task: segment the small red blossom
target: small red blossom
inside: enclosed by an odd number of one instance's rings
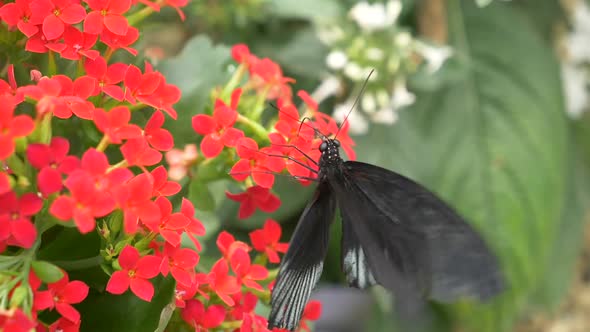
[[[205,285],[208,281],[207,275],[203,273],[195,273],[193,282],[189,285],[185,285],[181,283],[177,283],[175,291],[175,303],[178,308],[186,308],[186,301],[194,298],[197,293],[202,296],[207,300],[210,298],[208,294],[201,289],[200,288]]]
[[[350,160],[356,160],[356,155],[352,147],[355,145],[353,140],[350,137],[348,133],[349,129],[349,123],[345,122],[340,128],[335,120],[327,114],[320,112],[315,112],[314,115],[315,122],[313,122],[317,125],[319,132],[320,132],[327,136],[334,135],[338,139],[340,143],[342,148]]]
[[[188,248],[175,247],[168,243],[165,243],[162,264],[160,270],[163,276],[167,276],[169,272],[179,284],[190,287],[194,282],[195,273],[194,270],[199,261],[199,255],[194,251]]]
[[[259,150],[257,142],[248,137],[242,137],[237,144],[237,151],[238,155],[241,159],[232,167],[230,174],[236,181],[242,181],[251,176],[255,183],[260,186],[266,188],[271,188],[274,183],[275,177],[275,173],[281,172],[285,166],[285,160],[281,156],[277,154],[277,150],[272,148],[266,147]]]
[[[160,268],[161,259],[152,255],[147,255],[141,258],[138,250],[131,246],[127,245],[122,250],[118,258],[119,264],[122,269],[114,272],[108,282],[106,288],[107,292],[114,294],[123,294],[129,287],[136,296],[145,301],[150,302],[154,293],[154,286],[147,280],[157,276]]]
[[[137,230],[140,221],[146,224],[150,224],[159,223],[162,215],[159,205],[151,200],[153,191],[153,179],[149,173],[142,173],[128,181],[117,191],[116,195],[118,204],[124,211],[124,229],[127,234],[134,234]]]
[[[180,100],[181,92],[177,86],[171,84],[167,84],[164,76],[160,74],[160,78],[159,83],[155,90],[150,94],[137,94],[136,97],[139,101],[156,109],[161,109],[175,120],[177,117],[177,113],[172,106]],[[150,64],[146,62],[145,69],[145,74],[154,72]]]
[[[0,160],[3,160],[7,158],[14,152],[15,146],[14,138],[23,137],[29,135],[34,129],[34,121],[27,115],[20,115],[14,116],[14,111],[16,106],[15,97],[8,95],[0,95]]]
[[[257,251],[265,253],[271,263],[278,264],[280,260],[278,253],[286,253],[288,248],[288,243],[280,243],[281,231],[280,224],[271,219],[267,219],[262,229],[259,229],[252,232],[249,235],[253,246]]]
[[[243,132],[232,127],[238,117],[237,108],[242,89],[236,89],[232,94],[230,106],[226,105],[222,100],[218,99],[215,105],[213,116],[202,114],[198,114],[192,118],[192,125],[195,132],[204,136],[200,146],[204,156],[210,158],[217,156],[222,150],[224,146],[234,147],[239,139],[243,136]]]
[[[1,195],[10,191],[11,191],[11,187],[9,175],[3,172],[0,172],[0,195]]]
[[[240,202],[240,206],[238,216],[241,220],[249,217],[254,213],[257,208],[264,212],[269,213],[276,211],[281,204],[280,198],[270,192],[270,189],[259,186],[254,186],[248,188],[245,192],[237,194],[226,192],[226,196],[230,199],[235,201]]]
[[[152,175],[154,183],[153,185],[154,189],[152,196],[156,197],[163,196],[171,196],[179,192],[182,188],[179,183],[172,181],[168,181],[168,172],[164,166],[159,166],[150,172],[151,176]]]
[[[60,137],[53,137],[49,145],[41,144],[30,144],[27,148],[26,154],[29,161],[33,167],[40,170],[37,177],[39,191],[45,196],[62,190],[62,174],[68,174],[80,167],[80,162],[77,157],[67,155],[69,148],[69,143],[67,139]]]
[[[237,249],[231,256],[230,262],[232,269],[235,273],[239,283],[251,288],[261,291],[263,291],[263,287],[255,281],[263,280],[268,277],[268,271],[263,265],[251,264],[251,259],[247,252],[241,249]]]
[[[118,35],[113,33],[109,30],[104,30],[100,35],[100,40],[105,44],[112,50],[116,50],[120,48],[125,50],[131,54],[135,56],[138,54],[138,51],[130,47],[129,46],[136,42],[139,37],[139,31],[136,27],[129,26],[126,35]]]
[[[216,239],[216,244],[219,250],[222,254],[225,259],[229,261],[232,256],[237,249],[242,250],[248,252],[251,250],[250,246],[244,242],[240,241],[236,241],[233,235],[226,231],[222,231],[218,236],[217,241]]]
[[[44,36],[49,40],[53,40],[61,37],[64,32],[66,27],[81,22],[86,16],[86,11],[80,3],[74,0],[36,0],[31,2],[30,6],[33,14],[36,18],[43,18],[42,29]]]
[[[176,181],[179,181],[187,175],[189,166],[197,159],[198,155],[197,149],[195,144],[188,144],[184,146],[184,150],[172,149],[165,154],[166,161],[169,166],[168,170],[170,178]]]
[[[98,36],[84,32],[79,31],[76,27],[68,26],[64,32],[63,37],[64,43],[50,43],[46,44],[46,47],[60,54],[63,58],[71,60],[78,60],[84,57],[94,60],[101,54],[92,48],[96,43]]]
[[[131,0],[84,0],[92,10],[86,17],[84,23],[84,31],[91,34],[98,34],[102,33],[104,28],[117,35],[124,36],[126,35],[129,28],[127,20],[123,14],[129,10],[131,6]]]
[[[172,205],[168,199],[164,197],[159,197],[155,202],[159,208],[161,217],[159,221],[148,222],[144,221],[144,224],[153,232],[160,234],[166,242],[174,247],[179,246],[181,241],[181,231],[185,229],[190,224],[191,220],[186,216],[180,212],[172,213]]]
[[[139,126],[128,123],[131,119],[131,113],[127,107],[123,106],[116,106],[107,112],[101,109],[95,109],[94,116],[94,121],[98,129],[106,135],[110,142],[117,144],[121,144],[123,139],[124,140],[140,138],[142,135],[142,131]]]
[[[144,136],[147,142],[154,148],[161,151],[167,151],[171,149],[174,145],[173,137],[170,132],[162,127],[164,123],[165,118],[162,112],[156,110],[145,126],[144,132]]]
[[[162,154],[155,149],[151,148],[146,140],[143,137],[135,139],[131,139],[122,145],[120,149],[125,159],[130,166],[151,166],[156,164],[160,162],[162,158]]]
[[[112,64],[107,66],[106,60],[100,56],[95,59],[86,59],[84,66],[86,71],[87,75],[96,79],[98,83],[93,94],[96,95],[101,91],[116,100],[121,101],[124,99],[124,94],[123,89],[119,86],[117,84],[123,81],[128,67],[128,64],[118,63]]]
[[[229,306],[233,306],[234,302],[230,295],[232,295],[240,291],[240,286],[237,281],[236,277],[230,276],[229,273],[229,267],[227,261],[224,259],[219,259],[213,266],[208,276],[209,282],[209,286],[219,297],[223,302]]]
[[[41,199],[32,193],[27,193],[18,198],[14,192],[8,192],[0,196],[0,242],[6,241],[25,248],[30,248],[34,243],[37,237],[37,230],[29,218],[41,210],[43,203]]]
[[[183,197],[181,205],[181,213],[185,215],[186,217],[190,219],[190,223],[185,228],[185,232],[189,237],[195,246],[196,250],[201,250],[201,245],[198,240],[195,236],[201,236],[205,235],[205,229],[201,221],[194,217],[195,211],[193,204],[187,199]]]
[[[304,331],[309,332],[311,331],[308,325],[309,322],[318,320],[320,318],[322,310],[322,306],[321,302],[314,300],[308,302],[305,308],[300,322],[298,331]]]
[[[139,97],[140,100],[147,98],[153,94],[160,85],[160,81],[164,79],[163,75],[159,72],[147,71],[144,75],[139,68],[133,65],[130,65],[126,72],[124,80],[125,90],[125,99],[132,104],[136,104]]]
[[[282,98],[289,101],[292,97],[292,91],[289,83],[295,82],[295,80],[291,78],[283,76],[282,68],[275,62],[267,58],[259,59],[251,56],[249,69],[250,71],[252,81],[259,91],[268,90],[267,99],[273,99]]]
[[[196,300],[190,300],[186,302],[186,306],[181,313],[181,317],[194,328],[196,332],[205,332],[217,327],[223,322],[226,314],[225,309],[222,305],[212,305],[205,309],[205,307],[200,301],[195,299]]]
[[[29,332],[37,326],[37,324],[34,320],[30,318],[19,308],[8,309],[10,310],[0,309],[0,330],[8,332]]]
[[[0,8],[0,18],[7,23],[9,27],[16,27],[27,37],[31,37],[40,31],[38,25],[43,23],[42,17],[33,17],[30,7],[32,0],[16,0],[15,2],[6,4]]]
[[[40,310],[51,309],[55,308],[63,317],[74,323],[79,323],[80,319],[80,314],[72,305],[83,301],[88,295],[89,288],[83,281],[69,281],[68,275],[64,273],[64,277],[57,282],[48,284],[48,290],[42,291],[36,291],[34,295],[34,310]]]
[[[243,44],[237,44],[233,46],[232,45],[231,52],[232,58],[237,62],[241,64],[248,64],[249,61],[252,56],[247,45]]]
[[[63,317],[61,317],[49,326],[49,332],[79,332],[80,328],[81,321],[79,321],[75,323]]]

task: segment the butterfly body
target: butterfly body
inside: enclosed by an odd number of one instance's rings
[[[484,241],[466,221],[434,194],[414,181],[396,173],[380,167],[356,161],[345,161],[340,157],[338,140],[325,138],[319,147],[321,154],[319,162],[318,186],[314,195],[302,214],[292,238],[290,246],[281,264],[271,299],[270,328],[277,327],[292,330],[296,328],[311,293],[320,278],[328,246],[330,226],[338,208],[342,221],[342,269],[350,286],[362,289],[379,284],[391,291],[396,298],[396,309],[403,313],[415,312],[423,305],[426,298],[448,303],[464,297],[486,300],[500,292],[504,287],[504,280],[497,260]]]

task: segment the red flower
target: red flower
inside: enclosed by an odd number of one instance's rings
[[[263,229],[256,230],[250,233],[249,235],[253,246],[257,251],[265,253],[271,263],[280,263],[278,252],[285,254],[288,248],[288,243],[280,243],[281,231],[280,224],[269,218],[265,223]]]
[[[337,134],[337,138],[340,142],[342,148],[348,156],[350,160],[354,160],[356,158],[356,154],[352,148],[355,144],[348,134],[349,127],[349,123],[345,122],[340,129],[338,125],[335,120],[328,115],[319,111],[314,113],[315,122],[320,132],[327,136],[333,135]]]
[[[160,270],[163,276],[167,276],[169,271],[177,282],[185,286],[189,286],[193,284],[194,280],[194,269],[199,261],[199,255],[193,250],[186,248],[174,247],[166,242],[164,249],[163,258],[164,256]]]
[[[248,287],[261,291],[263,291],[263,287],[259,285],[256,281],[266,279],[268,276],[268,270],[264,266],[255,264],[251,264],[251,259],[247,252],[241,249],[236,249],[232,255],[230,261],[232,268],[236,275],[238,282],[243,284]]]
[[[33,15],[37,18],[43,18],[42,32],[48,40],[56,39],[63,34],[66,26],[76,24],[82,21],[86,16],[86,11],[79,3],[73,0],[34,0],[30,5]]]
[[[250,59],[250,67],[249,67],[254,83],[259,90],[269,89],[268,92],[267,99],[272,99],[283,98],[287,100],[291,100],[292,93],[291,88],[288,83],[296,82],[291,78],[283,76],[282,70],[278,64],[267,58],[254,60]]]
[[[179,183],[172,181],[168,181],[168,174],[166,168],[163,166],[159,166],[152,170],[150,174],[152,175],[154,182],[153,186],[154,190],[152,196],[156,197],[163,196],[171,196],[177,193],[182,189]]]
[[[308,179],[316,177],[318,174],[310,169],[318,170],[318,165],[314,162],[318,160],[321,154],[316,145],[316,149],[312,149],[314,142],[310,139],[306,139],[301,136],[296,136],[288,141],[279,133],[275,132],[268,135],[274,150],[286,157],[285,161],[285,165],[288,172],[295,177],[298,178],[301,183],[305,184],[309,183]]]
[[[1,195],[10,191],[11,191],[11,188],[10,179],[9,175],[3,172],[0,172],[0,195]]]
[[[181,96],[181,91],[177,86],[166,83],[164,76],[160,76],[160,80],[156,89],[150,94],[145,95],[137,94],[136,96],[139,101],[145,104],[164,111],[174,119],[177,119],[177,114],[172,105],[179,101]],[[145,74],[154,72],[150,64],[146,63]]]
[[[225,259],[229,261],[235,251],[239,249],[248,252],[252,249],[244,242],[240,241],[236,241],[233,235],[226,231],[222,231],[218,236],[216,243],[219,250],[222,254]]]
[[[270,188],[274,183],[274,172],[279,172],[283,170],[285,166],[285,162],[283,158],[275,156],[277,151],[272,148],[263,148],[258,151],[258,144],[252,139],[248,137],[242,137],[237,144],[237,151],[238,155],[241,159],[233,166],[230,172],[231,176],[238,181],[242,181],[251,176],[255,183],[260,186],[266,188]]]
[[[178,308],[182,308],[186,307],[186,301],[194,298],[194,297],[197,292],[206,299],[209,300],[209,295],[201,290],[199,288],[207,283],[207,275],[202,273],[194,274],[194,278],[193,282],[189,285],[185,285],[181,283],[177,283],[175,291],[175,303]]]
[[[318,110],[318,104],[307,92],[303,90],[300,90],[296,93],[313,112],[314,110],[314,112]]]
[[[24,248],[30,248],[34,243],[37,237],[37,230],[29,218],[41,210],[43,203],[41,199],[32,193],[27,193],[18,198],[14,192],[8,192],[0,196],[0,241],[8,241]]]
[[[49,332],[79,332],[80,328],[81,320],[76,323],[75,323],[65,318],[61,317],[56,321],[49,326]]]
[[[147,224],[160,222],[161,214],[160,208],[155,202],[151,201],[153,190],[153,180],[150,174],[142,173],[131,179],[122,187],[118,191],[116,195],[120,206],[124,212],[124,229],[127,234],[134,234],[137,230],[139,221]]]
[[[180,9],[180,7],[184,7],[188,4],[188,0],[165,0],[165,4],[175,9],[183,22],[185,19],[185,15]]]
[[[42,17],[33,17],[30,7],[32,0],[16,0],[15,2],[6,4],[0,8],[0,17],[4,21],[11,27],[17,27],[26,37],[30,37],[36,34],[39,30],[38,25],[43,22]]]
[[[34,310],[40,310],[51,309],[55,308],[63,317],[74,323],[78,323],[80,320],[80,314],[72,305],[83,301],[88,295],[89,288],[83,281],[73,281],[69,282],[68,275],[65,273],[63,278],[57,282],[48,284],[48,290],[44,291],[36,291],[34,295]]]
[[[96,95],[101,91],[108,95],[114,99],[120,101],[124,100],[124,93],[121,87],[115,84],[117,84],[124,80],[128,65],[121,63],[117,63],[107,66],[106,60],[100,56],[95,59],[86,59],[84,66],[88,76],[95,78],[98,82],[94,94]]]
[[[60,137],[53,137],[51,141],[50,145],[40,144],[30,144],[27,148],[26,154],[29,161],[33,167],[40,170],[37,177],[39,191],[45,196],[58,191],[62,190],[62,174],[68,174],[80,167],[80,162],[76,156],[67,156],[69,149],[69,143],[67,139]]]
[[[196,300],[190,300],[186,302],[186,306],[181,313],[182,318],[195,329],[195,332],[205,332],[217,327],[224,321],[225,315],[225,308],[221,305],[211,305],[206,310],[204,306],[200,301],[195,299]]]
[[[16,106],[15,99],[13,96],[7,95],[0,95],[0,160],[6,159],[14,152],[15,146],[14,139],[20,137],[29,135],[34,129],[34,121],[27,115],[22,115],[14,116],[14,110]]]
[[[161,259],[152,255],[141,257],[138,250],[132,246],[126,245],[120,253],[118,260],[122,270],[115,271],[110,278],[106,287],[107,292],[114,294],[123,294],[129,287],[136,296],[145,301],[150,302],[154,293],[154,286],[147,280],[157,276],[160,269]]]
[[[0,330],[7,332],[29,332],[37,326],[36,322],[28,317],[20,308],[14,308],[9,310],[0,309]]]
[[[227,106],[222,100],[218,99],[215,105],[213,116],[198,114],[192,118],[192,125],[195,132],[205,136],[202,141],[200,146],[204,156],[211,158],[217,156],[222,150],[224,146],[232,147],[236,145],[238,139],[243,136],[243,132],[232,127],[237,119],[238,115],[236,111],[241,93],[241,89],[236,89],[232,94],[231,101],[231,105]]]
[[[129,10],[131,6],[131,0],[84,0],[93,11],[88,14],[84,22],[84,31],[93,34],[100,34],[105,27],[114,34],[122,36],[126,36],[129,26],[127,19],[122,15]]]
[[[159,208],[161,217],[159,221],[149,222],[144,221],[144,224],[153,232],[160,234],[166,242],[175,247],[179,246],[181,241],[181,231],[190,224],[191,220],[180,212],[172,213],[172,205],[169,200],[164,197],[159,197],[155,202]]]
[[[100,56],[100,53],[96,50],[91,49],[96,43],[98,37],[99,36],[79,31],[76,27],[68,26],[63,34],[64,44],[56,44],[50,43],[46,44],[46,47],[60,54],[63,58],[71,60],[78,60],[82,57],[86,57],[93,60]],[[65,43],[65,49],[63,46]]]
[[[309,326],[306,324],[310,321],[318,320],[321,315],[322,310],[322,306],[321,302],[312,300],[308,302],[305,308],[300,322],[298,331],[305,331],[309,332],[310,330]]]
[[[142,131],[139,126],[128,123],[131,119],[131,114],[128,108],[124,106],[116,106],[107,112],[101,109],[96,109],[94,113],[94,121],[98,129],[106,135],[111,143],[121,144],[123,139],[134,139],[142,137]]]
[[[195,210],[193,204],[187,199],[183,197],[181,207],[181,213],[185,215],[185,216],[191,220],[190,224],[185,227],[185,232],[189,237],[195,246],[196,250],[201,250],[201,246],[195,236],[200,236],[205,235],[205,229],[201,221],[195,218]]]
[[[269,213],[276,211],[279,207],[281,203],[280,199],[275,195],[271,193],[269,189],[258,186],[248,187],[245,193],[233,194],[229,192],[225,192],[227,197],[235,201],[240,202],[240,206],[238,216],[241,220],[250,217],[255,211],[258,208],[263,211]]]
[[[243,44],[235,44],[231,49],[231,54],[233,59],[237,62],[243,64],[248,64],[249,61],[252,56],[247,45]]]
[[[154,149],[149,146],[147,141],[143,138],[131,139],[121,146],[120,150],[124,157],[130,166],[149,166],[154,165],[160,162],[162,158],[162,154],[158,151]]]
[[[139,29],[129,26],[126,34],[122,36],[113,33],[108,30],[103,30],[100,36],[100,40],[105,44],[110,47],[113,51],[122,48],[130,53],[135,56],[138,54],[137,50],[129,47],[132,44],[136,42],[139,37]]]
[[[153,147],[158,150],[163,151],[167,151],[171,149],[174,145],[173,137],[169,131],[162,128],[165,118],[161,111],[156,111],[148,121],[146,125],[144,131],[144,136],[148,143]]]
[[[229,306],[233,306],[234,302],[230,295],[234,294],[240,291],[240,287],[235,277],[229,275],[229,268],[226,260],[220,259],[215,263],[210,272],[208,276],[210,288],[216,293],[223,302]]]
[[[125,99],[129,102],[133,104],[137,102],[136,98],[144,99],[154,94],[160,83],[164,78],[162,74],[158,72],[146,72],[144,75],[139,68],[133,65],[130,65],[126,72],[124,80],[125,90]]]

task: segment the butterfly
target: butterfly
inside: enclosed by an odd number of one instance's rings
[[[376,284],[383,286],[394,294],[397,311],[411,313],[417,310],[429,299],[442,302],[451,302],[464,297],[485,301],[499,293],[506,287],[497,259],[483,239],[459,214],[433,193],[415,181],[389,170],[373,165],[356,161],[344,161],[339,154],[340,143],[337,139],[324,136],[319,147],[321,154],[318,164],[319,169],[315,193],[301,215],[291,240],[289,248],[280,265],[278,275],[271,296],[271,310],[267,326],[293,330],[297,327],[306,304],[321,275],[329,241],[330,227],[339,209],[342,225],[341,254],[342,269],[349,286],[364,289]]]

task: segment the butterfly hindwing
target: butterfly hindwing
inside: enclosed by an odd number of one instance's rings
[[[371,218],[360,216],[351,220],[353,227],[356,223],[371,224],[360,228],[375,228],[371,236],[379,237],[378,230],[395,232],[389,242],[382,243],[391,260],[402,272],[408,269],[399,267],[417,265],[417,268],[409,268],[418,282],[417,288],[426,292],[429,298],[444,302],[454,301],[462,297],[469,297],[484,301],[504,289],[504,279],[500,272],[498,261],[484,241],[468,223],[433,193],[410,179],[385,169],[365,163],[346,161],[344,165],[343,177],[351,194],[358,201],[362,201],[371,207],[365,209],[377,217]],[[402,253],[393,255],[400,242],[402,249],[414,251],[409,255]],[[407,259],[415,259],[413,264]]]
[[[364,289],[373,285],[377,282],[376,281],[370,270],[367,259],[357,235],[355,233],[349,220],[342,220],[342,240],[341,244],[342,264],[342,269],[348,282],[349,286],[361,289]]]
[[[299,221],[290,243],[289,248],[281,263],[276,281],[271,297],[271,312],[269,318],[269,328],[277,327],[292,330],[296,328],[312,292],[322,273],[323,263],[328,247],[330,228],[336,208],[335,199],[326,183],[321,183],[316,190],[313,198],[304,211]]]

